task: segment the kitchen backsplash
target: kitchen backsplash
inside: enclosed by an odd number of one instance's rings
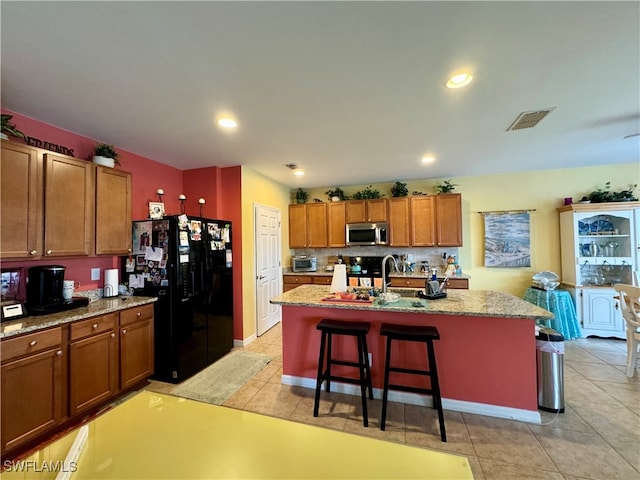
[[[360,247],[330,248],[306,249],[292,249],[292,255],[309,255],[317,257],[317,267],[320,272],[328,264],[328,258],[340,255],[348,257],[361,256],[384,256],[388,254],[396,255],[413,255],[413,261],[416,265],[416,270],[419,270],[422,261],[427,261],[431,267],[437,267],[443,269],[446,267],[446,260],[448,256],[455,256],[464,270],[464,259],[458,258],[458,247],[399,248],[372,246],[362,246]],[[288,270],[290,265],[284,267]]]

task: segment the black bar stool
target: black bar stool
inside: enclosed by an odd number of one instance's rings
[[[372,385],[366,337],[370,327],[370,322],[343,321],[324,319],[317,324],[316,328],[322,332],[319,357],[313,417],[318,417],[321,383],[326,380],[325,391],[330,392],[330,381],[335,380],[347,383],[360,385],[364,426],[368,428],[368,415],[366,393],[368,388],[370,400],[373,400]],[[344,335],[356,337],[358,350],[358,361],[337,360],[332,357],[332,335]],[[331,375],[331,365],[339,365],[359,368],[359,379]],[[326,368],[323,372],[325,354],[327,350],[326,361]]]
[[[446,435],[443,411],[433,341],[440,339],[438,330],[432,326],[424,326],[381,324],[380,334],[387,337],[382,410],[380,424],[381,430],[385,430],[388,390],[390,389],[421,394],[431,394],[434,408],[438,411],[439,424],[442,442],[446,442]],[[390,366],[392,340],[422,342],[426,343],[429,370],[425,370],[395,367]],[[389,372],[399,372],[408,374],[423,375],[430,378],[430,388],[413,387],[393,384],[389,384]]]

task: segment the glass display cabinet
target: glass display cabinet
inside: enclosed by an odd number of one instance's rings
[[[592,336],[626,338],[625,326],[613,286],[617,283],[635,284],[635,274],[638,270],[640,213],[640,202],[617,202],[594,204],[576,204],[558,208],[560,219],[562,281],[563,287],[569,290],[576,304],[576,312],[581,324],[584,336]]]

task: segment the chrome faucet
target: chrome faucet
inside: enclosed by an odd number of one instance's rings
[[[383,289],[383,293],[387,293],[386,269],[386,263],[388,259],[392,259],[395,267],[396,271],[398,271],[398,267],[397,262],[394,256],[392,255],[386,255],[382,260],[382,269]]]

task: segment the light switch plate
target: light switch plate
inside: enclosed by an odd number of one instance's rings
[[[92,268],[91,271],[91,279],[92,281],[96,280],[100,280],[100,268]]]

